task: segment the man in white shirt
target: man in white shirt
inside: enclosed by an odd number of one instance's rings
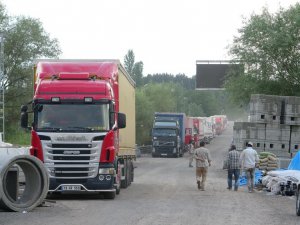
[[[240,156],[240,162],[244,171],[246,172],[248,189],[249,193],[253,192],[255,177],[255,167],[259,160],[258,154],[257,154],[256,150],[253,149],[253,143],[248,141],[247,148],[243,150]]]

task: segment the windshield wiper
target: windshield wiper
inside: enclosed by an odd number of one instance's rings
[[[79,130],[88,131],[91,132],[96,130],[94,128],[84,127],[69,127],[62,129],[65,130]]]
[[[169,144],[173,144],[175,142],[162,142],[164,143],[160,144],[160,146],[169,145]]]
[[[37,129],[41,130],[52,131],[61,131],[62,129],[63,128],[51,127],[42,127]]]

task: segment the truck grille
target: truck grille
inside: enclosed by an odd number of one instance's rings
[[[173,141],[156,141],[155,140],[154,145],[160,147],[171,146],[175,146],[175,142]]]
[[[99,163],[101,145],[100,142],[97,142],[85,144],[52,144],[51,142],[45,141],[43,144],[44,155],[45,161],[45,165],[48,169],[50,178],[69,179],[80,179],[93,178],[97,176]]]

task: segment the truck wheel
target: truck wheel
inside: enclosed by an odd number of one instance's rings
[[[156,158],[156,154],[152,153],[152,158]]]
[[[300,216],[300,189],[299,191],[300,187],[299,186],[296,192],[297,197],[296,202],[296,212],[297,216]]]
[[[131,166],[132,164],[131,171],[131,182],[135,181],[134,180],[134,167],[132,162]]]
[[[119,195],[120,193],[120,187],[121,189],[120,185],[121,184],[117,185],[115,189],[116,189],[116,194]]]
[[[120,195],[121,184],[121,180],[120,176],[121,178],[121,173],[120,164],[121,163],[117,162],[118,165],[117,166],[118,170],[117,168],[117,173],[115,178],[115,182],[116,186],[115,187],[117,196],[119,193]]]
[[[131,175],[131,182],[135,181],[134,180],[134,166],[132,161],[131,163],[130,171]]]
[[[182,157],[183,157],[183,153],[181,148],[180,151],[180,152],[179,156]]]
[[[125,179],[123,180],[121,180],[121,188],[127,188],[128,185],[126,184],[128,183],[127,180],[127,168],[128,170],[127,166],[127,162],[128,161],[124,160],[124,166],[123,170],[124,170]]]
[[[106,199],[115,199],[116,195],[116,192],[108,192],[104,193],[105,200]]]
[[[131,175],[131,171],[132,163],[133,162],[129,161],[127,163],[127,186],[130,186],[131,184],[131,178],[132,180]]]

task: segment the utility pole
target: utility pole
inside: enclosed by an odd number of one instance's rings
[[[4,37],[2,33],[0,33],[0,135],[0,142],[4,141],[5,122],[4,111],[4,73]]]

